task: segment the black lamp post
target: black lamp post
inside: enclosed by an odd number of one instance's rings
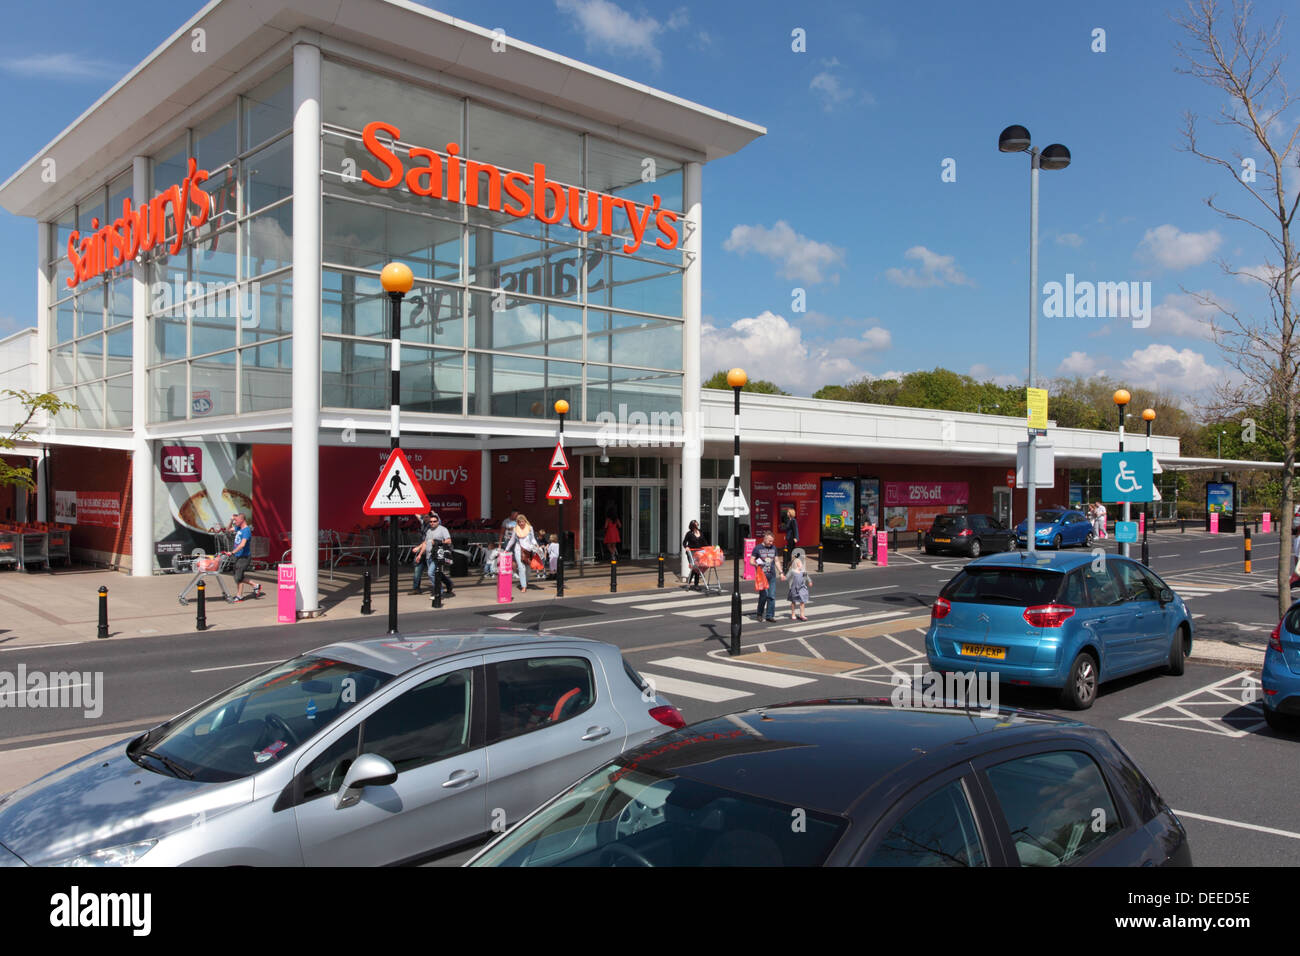
[[[1124,450],[1124,421],[1126,416],[1125,411],[1127,405],[1131,400],[1131,394],[1126,389],[1117,389],[1112,396],[1117,408],[1118,418],[1118,449],[1121,454]],[[1129,509],[1129,501],[1123,501],[1122,520],[1127,522],[1130,516]],[[1128,545],[1117,541],[1118,552],[1127,558],[1129,552]]]
[[[564,596],[564,560],[565,530],[563,518],[564,508],[564,499],[560,497],[557,501],[557,519],[559,527],[559,548],[556,567],[556,594],[557,598]],[[568,402],[562,398],[554,402],[554,409],[559,418],[559,445],[563,448],[564,419],[570,407]],[[563,469],[557,473],[563,474]]]
[[[738,512],[733,508],[731,519],[733,552],[733,590],[731,604],[730,655],[735,656],[741,653],[741,637],[740,554],[742,549],[738,535]],[[733,389],[734,399],[733,476],[732,504],[738,506],[741,499],[740,480],[740,397],[742,389],[747,383],[747,375],[743,369],[733,368],[727,373],[727,383]]]
[[[409,266],[394,262],[385,266],[381,273],[381,283],[390,300],[390,366],[391,370],[390,387],[390,451],[400,448],[400,338],[401,304],[405,295],[413,287],[413,275]],[[397,611],[399,548],[397,515],[389,515],[389,591],[388,634],[398,634]]]
[[[1149,567],[1149,549],[1147,537],[1151,518],[1149,502],[1144,502],[1143,507],[1144,520],[1142,546],[1142,563]],[[1154,409],[1146,408],[1142,414],[1146,427],[1146,450],[1150,452],[1150,443],[1152,424],[1156,416]]]

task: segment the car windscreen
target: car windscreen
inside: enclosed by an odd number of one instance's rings
[[[391,679],[393,675],[332,659],[306,655],[283,663],[227,691],[134,741],[127,756],[148,769],[199,781],[218,782],[241,778],[282,760]]]
[[[1036,523],[1041,524],[1053,524],[1059,521],[1063,517],[1063,513],[1059,511],[1037,511],[1035,517]]]
[[[939,515],[934,519],[932,531],[936,532],[960,530],[963,526],[965,519],[965,515]]]
[[[998,566],[968,566],[947,584],[940,595],[951,602],[960,602],[1027,607],[1053,602],[1065,575],[1038,569]]]
[[[792,806],[671,774],[652,773],[615,763],[596,771],[487,848],[470,866],[818,866],[826,860],[846,826],[844,818]]]

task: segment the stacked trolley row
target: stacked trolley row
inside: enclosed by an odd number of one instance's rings
[[[71,527],[45,522],[34,522],[23,524],[0,524],[0,565],[13,565],[21,570],[30,570],[35,567],[52,568],[55,561],[63,561],[65,565],[71,563],[70,549]]]

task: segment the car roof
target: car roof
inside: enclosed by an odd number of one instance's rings
[[[1048,552],[1037,550],[1031,553],[1025,550],[1014,552],[1003,552],[978,558],[968,563],[965,567],[1010,566],[1064,573],[1082,565],[1091,563],[1095,556],[1089,551],[1078,552],[1054,551]],[[1113,560],[1121,556],[1109,554],[1106,560]]]
[[[848,815],[867,791],[909,770],[926,777],[943,758],[938,750],[956,757],[956,747],[977,743],[957,759],[1046,735],[1058,736],[1063,729],[1087,726],[1052,715],[1002,708],[999,718],[978,717],[978,711],[955,707],[897,707],[886,697],[797,702],[758,708],[705,720],[650,740],[620,757],[623,767],[675,775],[790,805]]]
[[[613,646],[600,641],[548,632],[544,633],[524,629],[494,628],[474,631],[460,630],[432,630],[403,634],[379,636],[325,645],[306,652],[310,655],[340,660],[394,675],[400,675],[427,663],[469,653],[478,653],[579,643],[594,649]]]

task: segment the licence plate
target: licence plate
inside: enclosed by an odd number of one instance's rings
[[[964,656],[974,656],[1000,660],[1005,659],[1006,651],[1005,647],[998,647],[980,644],[969,644],[963,643],[961,646],[961,654]]]
[[[939,538],[937,537],[933,539],[936,543],[950,543],[952,539],[948,538]]]

